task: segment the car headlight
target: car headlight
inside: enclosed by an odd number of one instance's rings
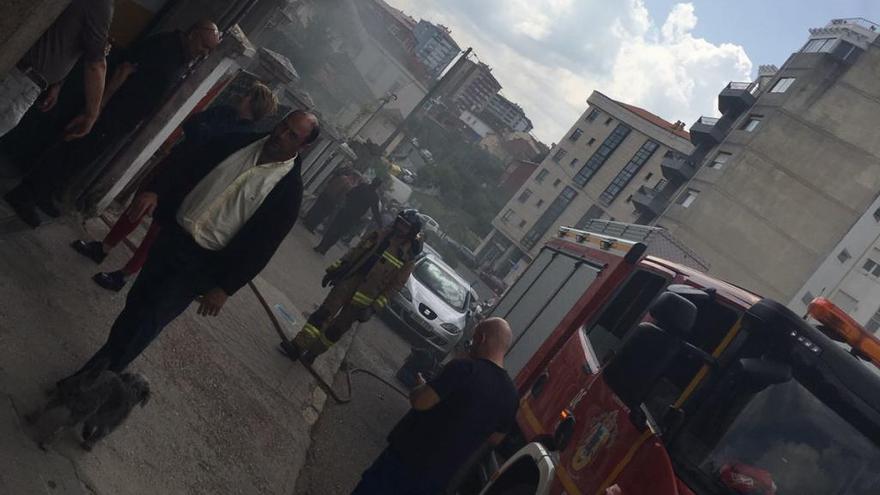
[[[444,323],[440,325],[442,326],[441,327],[448,332],[453,334],[457,334],[461,332],[461,329],[456,326],[455,324],[449,323]]]
[[[405,286],[401,288],[399,292],[401,296],[402,296],[407,300],[411,302],[412,302],[412,295],[410,290]]]

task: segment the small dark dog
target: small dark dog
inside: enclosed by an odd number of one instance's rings
[[[46,405],[41,409],[25,417],[29,423],[38,425],[37,441],[41,449],[45,450],[62,430],[83,424],[81,448],[89,451],[94,447],[95,443],[112,432],[127,419],[134,407],[138,404],[145,407],[150,397],[150,386],[145,376],[137,373],[117,373],[106,370],[87,372],[61,381],[52,392]]]

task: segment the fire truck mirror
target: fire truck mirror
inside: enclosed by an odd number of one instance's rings
[[[792,379],[792,367],[786,364],[767,359],[760,359],[748,358],[739,360],[738,365],[739,371],[749,379],[749,382],[759,390],[771,385],[779,384],[787,382]]]

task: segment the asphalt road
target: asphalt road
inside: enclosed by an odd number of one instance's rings
[[[352,403],[339,405],[329,399],[312,433],[312,445],[307,454],[306,465],[300,473],[295,494],[322,495],[348,494],[357,485],[361,474],[385,447],[387,434],[409,408],[408,400],[379,381],[364,374],[354,374],[353,379]],[[346,361],[349,368],[362,368],[376,373],[405,390],[404,386],[393,377],[411,350],[404,330],[394,331],[378,317],[358,327]],[[345,372],[339,372],[335,379],[334,388],[342,395],[345,391]]]

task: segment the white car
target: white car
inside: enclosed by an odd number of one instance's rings
[[[472,310],[476,305],[475,295],[467,282],[440,259],[430,254],[418,260],[412,274],[402,290],[393,296],[386,309],[389,314],[402,323],[423,341],[443,356],[449,353],[461,339],[465,328],[472,315]]]
[[[425,214],[420,213],[419,216],[421,217],[423,224],[423,228],[432,232],[439,235],[441,234],[439,224],[436,220],[429,216]]]

